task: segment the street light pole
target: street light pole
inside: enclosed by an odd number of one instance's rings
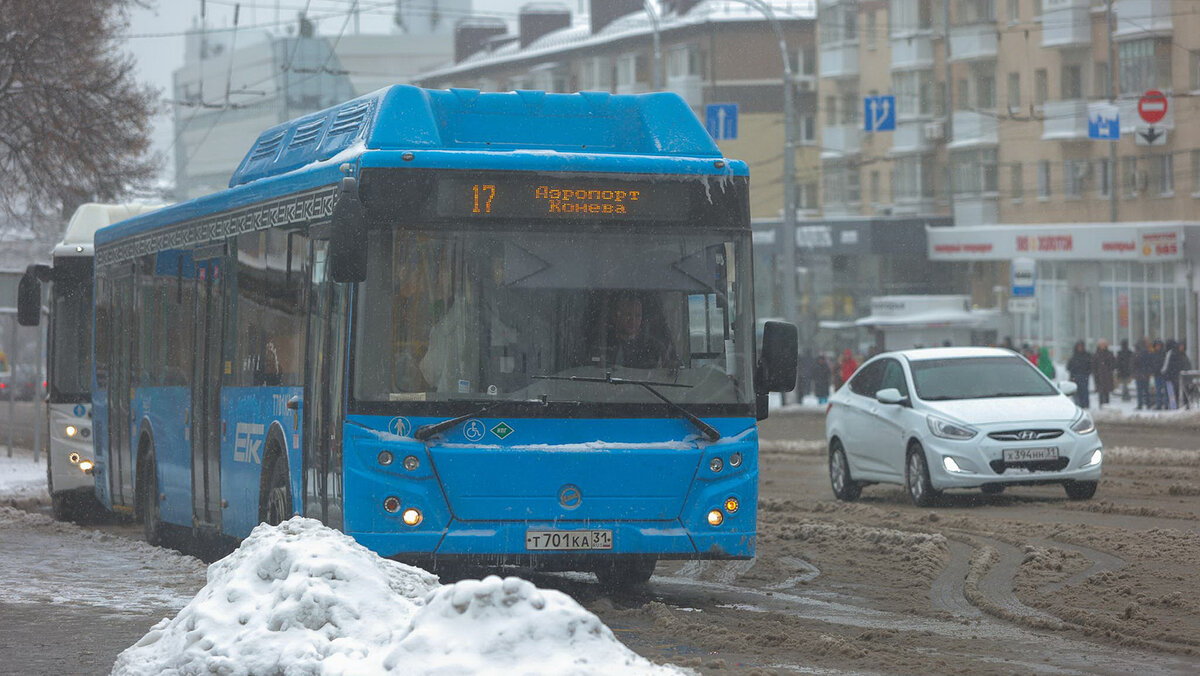
[[[780,24],[770,4],[762,0],[734,0],[760,11],[771,25],[778,42],[783,65],[784,149],[782,178],[783,186],[783,228],[781,265],[782,269],[782,296],[780,304],[784,319],[796,323],[796,262],[795,258],[796,218],[795,192],[794,79],[788,47]]]
[[[653,56],[653,87],[654,91],[662,91],[664,82],[660,35],[659,18],[656,9],[653,8],[651,0],[643,0],[644,9],[651,22],[652,32]]]

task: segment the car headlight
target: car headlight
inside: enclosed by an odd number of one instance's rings
[[[966,426],[954,423],[944,419],[933,416],[927,416],[927,422],[930,430],[935,436],[948,439],[961,440],[971,439],[977,434],[976,430]]]
[[[1095,431],[1095,425],[1093,420],[1088,412],[1083,411],[1080,416],[1071,424],[1070,429],[1075,433],[1083,435],[1091,433]]]

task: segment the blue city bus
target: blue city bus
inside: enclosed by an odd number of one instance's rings
[[[260,522],[277,523],[297,512],[343,530],[380,555],[432,565],[470,561],[592,571],[612,583],[646,580],[660,558],[751,558],[755,551],[758,465],[756,420],[766,416],[767,392],[792,388],[796,356],[795,327],[771,322],[756,346],[747,166],[725,158],[678,95],[494,93],[395,86],[269,129],[259,137],[232,176],[229,189],[115,224],[96,233],[94,363],[97,494],[106,507],[140,517],[152,542],[167,528],[241,538]]]

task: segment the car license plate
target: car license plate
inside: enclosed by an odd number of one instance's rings
[[[1058,459],[1059,455],[1057,447],[1032,447],[1030,448],[1008,449],[1003,449],[1003,458],[1006,463],[1052,460]]]
[[[579,550],[612,549],[613,541],[611,530],[532,530],[526,532],[525,544],[527,550]]]

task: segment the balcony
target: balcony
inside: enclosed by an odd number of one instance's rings
[[[953,217],[955,226],[993,225],[999,221],[999,196],[994,193],[984,193],[982,194],[956,195],[954,199]]]
[[[964,148],[981,145],[994,145],[998,144],[997,129],[997,117],[993,114],[985,114],[973,111],[954,111],[952,119],[952,127],[953,139],[949,145],[950,149]]]
[[[899,196],[893,199],[892,211],[893,215],[910,215],[929,216],[938,214],[938,208],[937,199],[933,197],[914,197],[912,198]]]
[[[1114,0],[1114,10],[1116,17],[1116,29],[1113,36],[1118,40],[1159,35],[1169,35],[1173,29],[1170,0]]]
[[[1065,48],[1091,45],[1092,39],[1092,22],[1090,2],[1086,0],[1044,0],[1042,19],[1042,47]]]
[[[823,78],[842,78],[857,77],[859,73],[858,42],[854,41],[828,46],[822,46],[819,53],[819,75]]]
[[[857,154],[861,151],[861,144],[863,132],[859,123],[825,126],[822,130],[821,144],[822,148],[822,159],[832,159]]]
[[[891,67],[892,71],[902,70],[925,69],[932,68],[934,63],[932,37],[928,34],[917,34],[907,37],[891,39],[892,62]]]
[[[951,55],[951,61],[956,62],[997,58],[997,31],[993,23],[958,26],[953,26],[950,33]]]
[[[893,134],[892,143],[890,154],[894,155],[926,152],[932,149],[928,127],[929,123],[928,119],[899,119]]]
[[[1042,140],[1088,140],[1088,105],[1086,100],[1066,100],[1064,101],[1048,101],[1043,104],[1043,125]]]

